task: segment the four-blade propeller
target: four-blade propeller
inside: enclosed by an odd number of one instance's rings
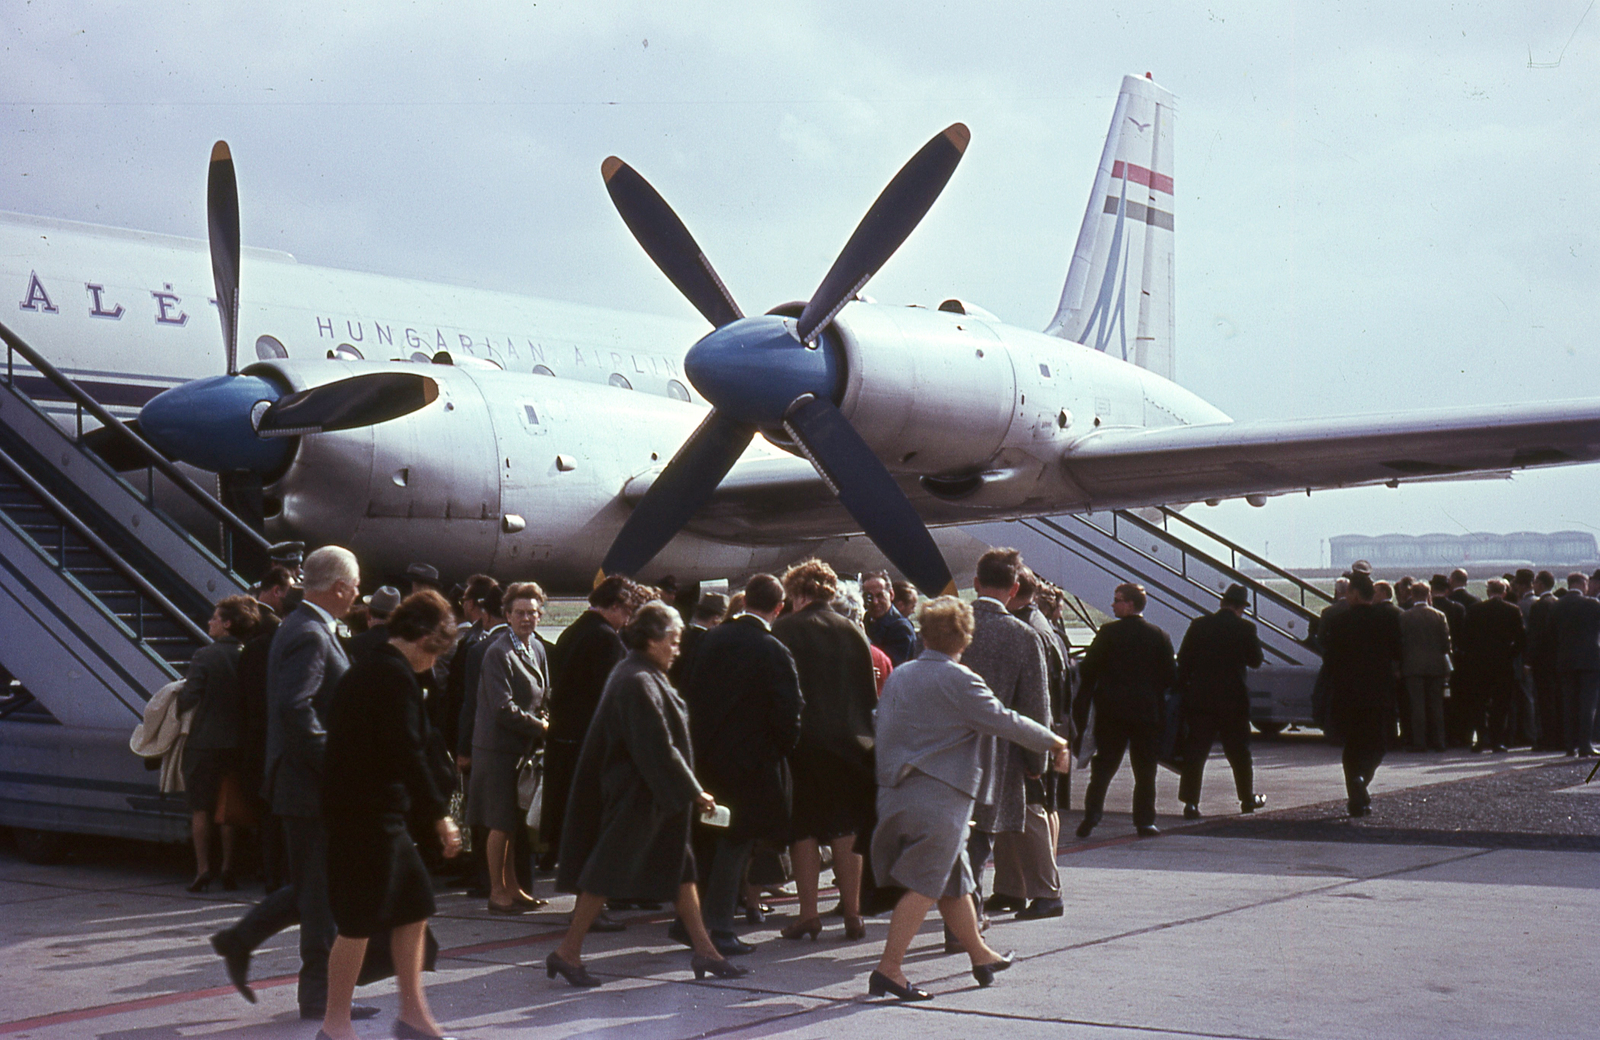
[[[207,188],[208,242],[226,360],[226,376],[192,380],[156,396],[143,406],[137,423],[151,444],[172,458],[224,474],[225,480],[259,484],[261,476],[279,467],[289,456],[288,447],[272,440],[376,425],[418,410],[438,398],[438,385],[431,377],[409,372],[369,373],[286,394],[274,380],[239,373],[237,348],[241,244],[237,181],[231,153],[226,141],[216,141],[210,157]]]
[[[760,429],[788,437],[811,463],[884,556],[924,592],[936,595],[952,588],[950,572],[928,530],[886,467],[838,408],[846,367],[841,346],[827,335],[827,326],[915,229],[951,177],[970,139],[967,128],[958,122],[934,137],[902,168],[873,204],[796,320],[773,315],[746,318],[678,216],[642,176],[617,157],[607,158],[601,168],[610,196],[634,237],[668,278],[716,328],[685,355],[685,374],[714,409],[641,498],[602,562],[602,572],[636,574],[677,534],[706,502]]]

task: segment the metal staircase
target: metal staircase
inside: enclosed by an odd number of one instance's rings
[[[1147,517],[1127,510],[1040,518],[967,526],[965,530],[989,544],[1018,547],[1033,570],[1107,613],[1116,584],[1132,581],[1144,586],[1150,599],[1143,616],[1169,633],[1176,647],[1193,618],[1216,610],[1222,591],[1235,582],[1249,590],[1251,603],[1245,615],[1256,623],[1266,659],[1265,667],[1251,671],[1252,721],[1265,731],[1310,721],[1310,693],[1321,658],[1307,640],[1315,618],[1332,599],[1327,593],[1175,510],[1162,506]],[[1266,581],[1247,575],[1241,568],[1247,564],[1274,576]]]
[[[194,651],[210,641],[201,623],[218,599],[246,590],[246,582],[229,563],[237,553],[265,554],[264,540],[2,325],[7,354],[0,390],[0,638],[0,668],[12,679],[0,704],[0,823],[28,829],[174,838],[186,827],[181,797],[160,797],[154,778],[127,748],[128,737],[152,692],[181,675]],[[216,551],[200,542],[157,503],[164,496],[216,522]],[[19,384],[38,385],[41,377],[54,387],[52,398],[69,402],[71,430],[41,409]],[[90,445],[113,446],[127,472],[118,473]]]

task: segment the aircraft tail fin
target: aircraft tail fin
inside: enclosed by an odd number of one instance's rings
[[[1173,152],[1174,96],[1147,77],[1124,77],[1057,313],[1045,332],[1110,353],[1169,379],[1174,379],[1173,218]]]

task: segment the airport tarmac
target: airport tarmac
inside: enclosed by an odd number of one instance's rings
[[[1209,765],[1204,819],[1186,824],[1177,814],[1175,775],[1160,775],[1161,837],[1135,839],[1127,814],[1130,790],[1125,768],[1112,790],[1107,819],[1087,841],[1071,837],[1080,814],[1065,816],[1061,863],[1068,912],[1060,919],[1025,923],[997,917],[989,942],[1018,954],[1017,966],[980,991],[961,956],[945,956],[932,918],[912,948],[906,974],[937,997],[910,1007],[865,998],[865,985],[887,927],[887,916],[868,920],[868,940],[845,944],[838,918],[826,918],[821,941],[783,942],[775,932],[793,915],[793,899],[781,900],[773,923],[752,931],[754,975],[732,982],[693,982],[686,950],[664,938],[669,913],[628,913],[626,933],[591,937],[587,963],[606,985],[586,992],[545,978],[541,961],[557,941],[570,897],[523,918],[492,917],[457,891],[442,892],[433,926],[443,951],[427,986],[437,1016],[459,1037],[812,1038],[859,1036],[929,1040],[975,1036],[1092,1038],[1578,1037],[1594,1034],[1598,950],[1591,939],[1600,916],[1600,782],[1583,784],[1591,764],[1543,754],[1391,754],[1377,776],[1373,816],[1345,819],[1337,748],[1293,735],[1255,745],[1259,785],[1270,805],[1252,818],[1233,815],[1232,785],[1220,755]],[[98,842],[59,866],[33,866],[0,848],[0,1038],[141,1040],[214,1036],[312,1039],[317,1028],[295,1014],[295,934],[281,934],[255,957],[256,1006],[238,998],[204,939],[242,913],[241,893],[186,894],[188,859],[177,850]],[[396,999],[391,982],[359,991],[385,1014],[356,1026],[363,1037],[388,1037]]]

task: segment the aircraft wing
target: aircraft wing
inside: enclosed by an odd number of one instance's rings
[[[1600,460],[1600,399],[1581,399],[1529,405],[1479,406],[1398,413],[1274,421],[1251,421],[1143,430],[1106,430],[1088,435],[1064,452],[1062,466],[1087,503],[1097,509],[1174,503],[1309,490],[1470,476],[1503,476],[1507,470]]]

